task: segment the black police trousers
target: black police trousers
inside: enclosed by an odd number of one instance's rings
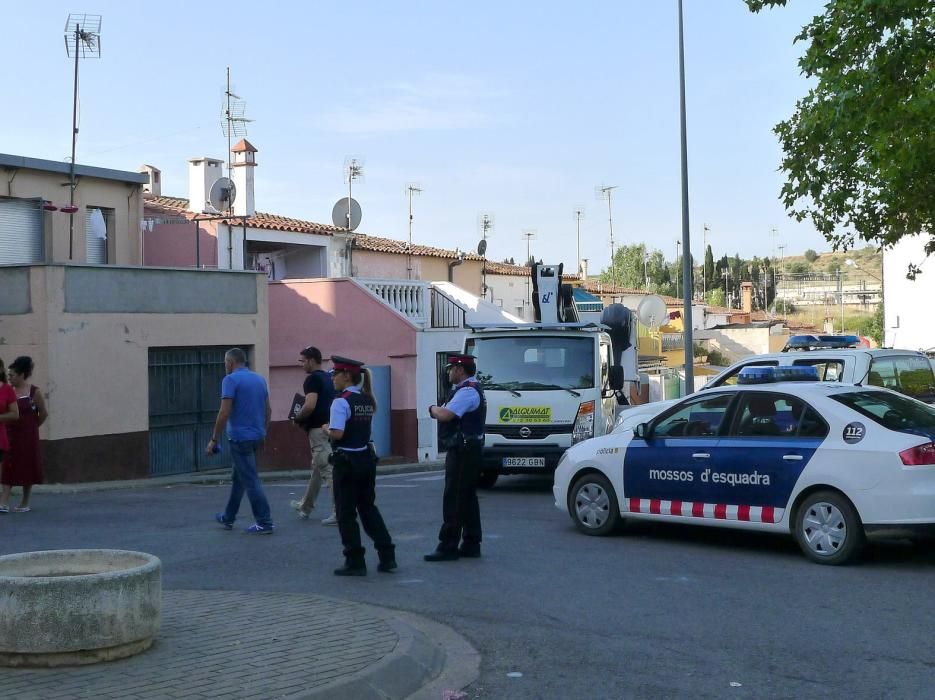
[[[334,455],[333,480],[337,521],[345,557],[354,562],[362,562],[365,551],[361,543],[360,529],[357,522],[358,513],[364,530],[371,539],[381,559],[392,556],[395,549],[383,519],[375,503],[375,488],[376,464],[368,450],[358,452],[337,451]]]
[[[463,447],[447,450],[445,464],[445,484],[443,498],[443,522],[439,534],[439,550],[456,550],[462,540],[465,545],[479,545],[482,539],[482,533],[479,506],[476,492],[482,461],[483,440],[467,440]]]

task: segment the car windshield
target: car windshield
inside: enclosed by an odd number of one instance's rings
[[[595,387],[595,342],[592,338],[544,336],[529,333],[517,336],[484,338],[470,338],[465,351],[476,356],[477,376],[485,387],[525,391],[538,391],[562,389],[585,389]]]
[[[894,393],[879,391],[859,391],[843,393],[831,396],[831,398],[890,430],[915,434],[931,437],[935,436],[935,409],[922,403]]]

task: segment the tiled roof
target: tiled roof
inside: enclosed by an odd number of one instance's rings
[[[324,224],[266,213],[256,212],[255,215],[246,219],[246,225],[251,228],[323,235],[348,234],[346,229]],[[144,210],[148,213],[177,215],[192,219],[196,216],[188,210],[189,199],[161,196],[159,197],[145,197],[144,202]],[[408,242],[361,234],[356,234],[355,239],[355,249],[398,254],[407,254]],[[411,254],[417,256],[436,257],[454,259],[460,255],[457,251],[413,244]],[[243,225],[240,217],[222,221],[238,226]],[[480,256],[468,252],[464,257],[468,260],[483,260]]]
[[[257,150],[250,142],[245,139],[241,139],[230,151],[234,153],[243,152],[257,152]]]
[[[530,276],[531,272],[531,268],[524,265],[517,265],[506,263],[501,263],[488,260],[485,264],[485,272],[488,274],[501,275]]]
[[[355,238],[355,249],[368,250],[372,251],[405,255],[410,253],[416,256],[436,257],[454,259],[461,255],[458,251],[427,246],[417,244],[413,244],[410,251],[408,242],[361,234]],[[465,253],[463,259],[481,261],[482,257],[474,253]]]

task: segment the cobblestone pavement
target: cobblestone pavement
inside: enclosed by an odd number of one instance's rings
[[[413,630],[367,606],[313,595],[181,590],[163,592],[163,627],[153,648],[132,658],[86,666],[54,669],[0,669],[0,696],[18,698],[154,700],[164,698],[210,698],[293,699],[313,697],[365,697],[367,691],[347,686],[373,675],[374,669],[400,691],[382,697],[404,697],[440,671],[438,653],[419,654],[400,647]],[[387,661],[400,661],[405,674],[395,673]]]

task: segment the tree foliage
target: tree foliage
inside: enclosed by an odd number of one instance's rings
[[[835,249],[852,247],[856,237],[881,246],[892,245],[905,235],[927,234],[926,252],[935,253],[935,4],[932,0],[828,0],[823,9],[794,39],[809,44],[799,63],[803,75],[815,85],[797,104],[793,116],[774,127],[783,148],[782,168],[787,178],[779,197],[796,220],[810,219]],[[752,12],[786,4],[786,0],[745,0]]]
[[[814,263],[818,259],[819,255],[815,250],[811,249],[807,249],[804,254],[805,259],[810,263]]]

